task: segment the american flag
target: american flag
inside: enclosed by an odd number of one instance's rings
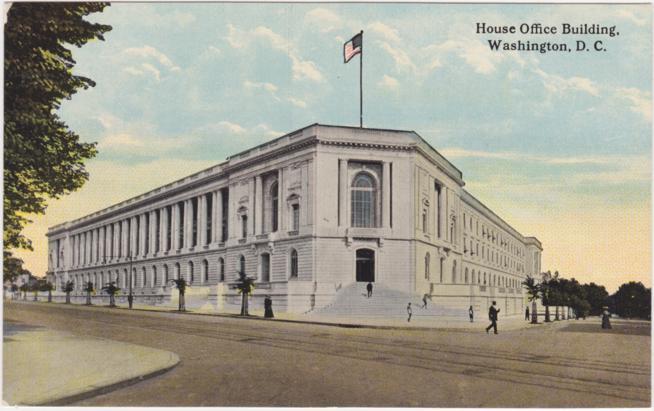
[[[356,35],[349,41],[344,44],[344,63],[348,63],[354,56],[362,52],[362,38],[363,32],[361,32]]]

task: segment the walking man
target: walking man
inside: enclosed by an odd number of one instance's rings
[[[492,327],[494,330],[494,334],[498,334],[497,329],[497,317],[500,310],[500,309],[496,308],[496,301],[493,301],[491,306],[489,309],[489,319],[491,323],[486,329],[487,334]]]
[[[428,294],[424,294],[422,300],[423,304],[422,308],[425,309],[427,308],[427,300],[429,297],[429,295]]]
[[[529,321],[530,319],[530,314],[529,307],[527,307],[525,313],[525,320]]]
[[[410,322],[412,315],[412,309],[410,301],[407,306],[407,311],[408,317],[407,322]]]
[[[474,314],[473,306],[471,305],[470,304],[469,311],[469,318],[471,323],[473,322]]]
[[[366,290],[367,288],[367,297],[370,298],[372,296],[373,286],[371,282],[370,281],[367,285]]]

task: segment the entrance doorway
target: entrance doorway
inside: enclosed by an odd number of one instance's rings
[[[368,249],[360,249],[356,251],[356,282],[374,282],[375,280],[374,276],[375,270],[375,254],[374,250]]]

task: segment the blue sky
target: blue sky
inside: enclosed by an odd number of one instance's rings
[[[358,56],[347,65],[342,62],[343,42],[364,29],[364,126],[415,130],[463,171],[468,189],[524,234],[538,236],[545,245],[543,267],[586,281],[596,281],[615,287],[624,279],[635,279],[650,284],[651,109],[651,6],[603,5],[328,4],[138,4],[116,3],[91,19],[114,26],[104,42],[97,41],[75,50],[76,73],[93,78],[98,85],[63,103],[61,117],[87,141],[98,141],[99,155],[88,164],[92,179],[82,190],[52,204],[46,216],[35,219],[27,234],[40,241],[48,226],[88,213],[223,160],[226,156],[312,123],[358,125]],[[476,35],[476,22],[512,25],[536,22],[548,25],[594,23],[617,27],[620,36]],[[495,39],[564,42],[604,40],[607,52],[567,53],[491,52],[485,41]],[[21,254],[36,272],[45,271],[45,251]]]

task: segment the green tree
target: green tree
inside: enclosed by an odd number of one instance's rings
[[[26,295],[30,288],[29,284],[27,283],[23,283],[19,288],[22,294],[22,299],[25,300],[26,300]]]
[[[543,304],[545,307],[545,322],[550,322],[550,312],[549,308],[553,301],[552,300],[553,294],[557,293],[556,292],[556,283],[559,275],[557,270],[553,275],[550,270],[541,274],[541,278],[540,291]],[[553,298],[556,298],[555,294]]]
[[[50,282],[46,280],[45,279],[41,285],[41,291],[49,292],[48,293],[48,301],[49,303],[52,302],[52,292],[54,289],[54,285]]]
[[[115,282],[111,282],[103,287],[102,286],[102,291],[108,294],[109,296],[110,302],[109,306],[112,307],[116,307],[115,300],[115,296],[120,290],[121,289],[117,287]]]
[[[179,295],[178,311],[186,311],[185,304],[185,292],[188,285],[187,281],[183,278],[179,278],[181,279],[172,279],[171,281],[175,286],[178,289]]]
[[[582,289],[586,296],[586,299],[590,305],[590,315],[600,315],[602,311],[602,307],[607,304],[609,295],[604,286],[598,285],[593,282],[589,284],[582,285]]]
[[[240,292],[242,296],[242,300],[241,311],[240,315],[245,316],[249,316],[248,301],[249,294],[251,294],[254,288],[254,283],[255,279],[247,276],[245,272],[239,271],[236,285],[236,289]]]
[[[541,288],[534,278],[528,275],[522,283],[527,292],[528,300],[532,303],[531,320],[531,324],[537,324],[537,308],[536,301],[540,298],[541,294]]]
[[[83,289],[86,293],[86,305],[92,305],[91,298],[92,293],[95,293],[95,289],[92,282],[88,281],[85,285]]]
[[[613,311],[621,317],[634,318],[650,319],[651,314],[651,289],[646,287],[640,282],[631,281],[620,286],[616,293],[611,296]]]
[[[71,303],[70,298],[70,294],[73,290],[74,292],[74,282],[69,280],[64,284],[63,291],[64,291],[66,295],[66,299],[65,303],[67,304],[69,304]]]
[[[17,257],[14,257],[13,254],[5,249],[3,253],[3,282],[15,282],[18,277],[22,275],[27,275],[30,277],[33,275],[23,267],[23,260]]]
[[[16,248],[32,249],[31,241],[22,234],[23,227],[30,222],[28,215],[45,213],[47,198],[57,198],[80,188],[89,177],[83,163],[96,154],[95,143],[81,143],[77,135],[59,118],[57,112],[63,99],[69,99],[80,89],[86,89],[95,85],[91,79],[73,74],[74,61],[69,45],[80,47],[94,39],[104,40],[103,34],[110,30],[111,26],[88,22],[83,18],[89,14],[102,11],[110,3],[42,3],[27,2],[10,4],[5,25],[4,94],[4,194],[3,198],[4,216],[4,250]],[[6,252],[3,264],[8,265]]]

